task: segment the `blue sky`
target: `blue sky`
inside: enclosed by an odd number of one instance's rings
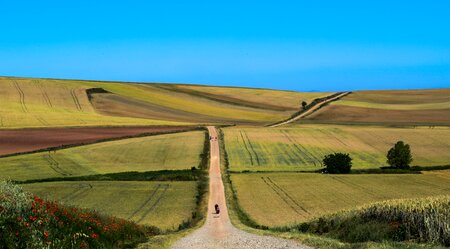
[[[315,90],[400,89],[450,87],[450,1],[344,1],[132,1],[13,1],[1,0],[0,5],[0,75],[129,81],[199,83],[204,84],[261,87],[307,91]]]

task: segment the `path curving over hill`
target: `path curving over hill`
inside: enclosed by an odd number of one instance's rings
[[[284,121],[270,125],[269,127],[276,127],[287,124],[291,123],[297,120],[307,116],[311,114],[319,109],[326,104],[339,99],[351,93],[352,92],[340,92],[327,97],[323,99],[323,100],[316,103],[311,107],[305,111],[301,112],[298,114]]]
[[[176,242],[173,246],[174,249],[183,248],[250,248],[300,248],[310,248],[292,241],[268,236],[261,236],[248,233],[235,228],[231,223],[229,217],[225,197],[224,186],[222,180],[220,168],[220,158],[219,145],[218,141],[213,139],[210,142],[211,149],[210,154],[210,167],[209,172],[210,182],[209,193],[208,212],[205,224],[198,230]],[[218,137],[216,127],[208,127],[210,136],[214,137]],[[217,202],[221,210],[220,215],[215,215],[214,206]]]

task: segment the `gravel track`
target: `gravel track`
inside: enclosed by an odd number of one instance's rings
[[[210,179],[209,197],[208,212],[205,224],[199,229],[178,241],[173,245],[172,249],[187,248],[212,248],[216,249],[225,248],[246,248],[251,249],[266,248],[300,248],[309,249],[309,247],[302,245],[294,241],[268,236],[262,236],[248,233],[238,229],[233,226],[229,219],[225,198],[224,187],[221,176],[220,169],[220,163],[219,142],[214,139],[210,141],[211,149],[211,158],[209,175]],[[208,127],[210,136],[217,137],[217,130],[213,127]],[[215,214],[214,206],[217,202],[220,208],[220,215]]]

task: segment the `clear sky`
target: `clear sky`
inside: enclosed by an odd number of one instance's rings
[[[450,1],[381,0],[329,1],[262,1],[195,1],[111,1],[86,0],[70,1],[41,1],[0,0],[0,75],[152,82],[175,82],[277,88],[307,91],[323,90],[385,89],[450,87]]]

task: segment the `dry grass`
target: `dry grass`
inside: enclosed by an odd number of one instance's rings
[[[315,170],[322,168],[322,159],[327,154],[337,152],[349,153],[353,160],[353,168],[357,169],[370,168],[376,168],[386,165],[386,153],[398,140],[402,140],[411,145],[414,160],[412,164],[421,166],[446,165],[450,162],[450,129],[443,127],[431,129],[427,127],[405,128],[380,127],[372,126],[317,125],[311,124],[277,128],[230,128],[224,129],[226,140],[226,147],[230,163],[230,169],[234,171],[250,170],[255,171],[288,170],[288,171]]]
[[[325,175],[309,173],[268,173],[232,174],[231,179],[241,206],[250,217],[260,224],[270,226],[282,226],[306,221],[313,218],[344,209],[348,209],[374,202],[391,199],[421,197],[450,194],[450,183],[448,179],[450,171],[446,171],[439,174],[387,175],[372,174],[368,175]]]

